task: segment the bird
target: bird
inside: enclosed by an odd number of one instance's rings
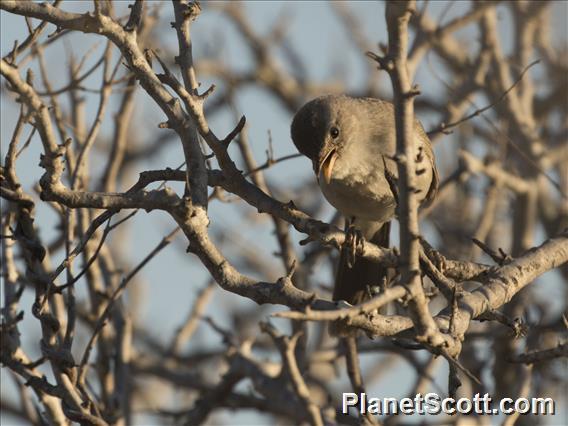
[[[359,244],[358,237],[385,248],[389,246],[390,224],[396,213],[397,201],[396,180],[398,173],[395,159],[396,145],[395,112],[393,103],[374,98],[357,98],[344,95],[324,95],[311,100],[301,107],[294,116],[291,125],[291,138],[298,151],[312,161],[313,169],[323,195],[346,219],[346,229],[358,238],[346,238],[353,244]],[[341,249],[332,297],[334,301],[344,301],[352,305],[368,300],[372,290],[388,284],[389,271],[384,267],[367,259],[353,257],[354,250]],[[439,180],[432,145],[420,122],[414,118],[413,138],[416,154],[416,171],[415,192],[419,203],[424,207],[432,201],[436,193]]]

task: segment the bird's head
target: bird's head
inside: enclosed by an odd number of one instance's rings
[[[346,110],[349,103],[349,97],[329,95],[317,98],[304,105],[294,116],[291,127],[291,133],[292,139],[298,150],[312,161],[314,171],[318,179],[324,179],[326,183],[330,182],[335,162],[340,157],[349,135],[349,128],[352,123]]]

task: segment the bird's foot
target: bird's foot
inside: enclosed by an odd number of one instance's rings
[[[352,268],[355,263],[357,255],[362,253],[364,249],[364,238],[360,230],[356,229],[352,222],[348,227],[346,231],[346,236],[343,247],[343,250],[346,250],[347,256],[347,264],[349,268]]]

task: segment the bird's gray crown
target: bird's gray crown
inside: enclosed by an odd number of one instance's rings
[[[326,95],[314,99],[305,104],[295,115],[291,127],[291,137],[298,150],[312,160],[315,160],[329,140],[330,129],[335,126],[341,131],[337,142],[346,143],[349,136],[352,132],[362,133],[369,132],[373,133],[380,120],[376,120],[376,114],[392,114],[392,105],[377,99],[365,98],[354,98],[343,95]]]

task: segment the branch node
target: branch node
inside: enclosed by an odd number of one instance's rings
[[[29,85],[33,87],[33,82],[35,75],[32,69],[28,69],[26,75],[26,83]]]
[[[299,241],[299,245],[302,246],[304,246],[312,242],[316,241],[316,239],[310,236],[308,236],[304,239]]]
[[[211,84],[211,85],[203,94],[199,95],[198,96],[199,99],[203,101],[207,99],[214,91],[216,89],[216,85],[215,84]]]
[[[131,9],[131,13],[127,23],[123,27],[125,31],[131,32],[136,30],[139,26],[141,22],[143,2],[142,0],[136,0],[133,5],[128,5],[128,8]]]
[[[201,7],[200,2],[196,0],[197,1],[191,1],[193,2],[187,4],[187,8],[185,12],[184,13],[184,18],[187,19],[191,19],[189,20],[195,21],[200,14],[201,12]]]
[[[390,72],[395,69],[394,68],[394,62],[391,57],[387,55],[383,56],[380,56],[372,52],[368,51],[365,55],[378,64],[378,69],[380,70],[384,70],[388,72]]]
[[[297,206],[296,208],[294,201],[293,203],[293,200],[290,200],[289,202],[285,204],[285,207],[288,209],[293,210],[297,210]]]
[[[413,98],[421,94],[420,88],[418,84],[414,84],[410,90],[406,93],[405,92],[405,97],[411,99],[409,98]]]
[[[230,144],[235,137],[241,132],[246,122],[246,117],[243,115],[236,126],[222,141],[226,148]]]

